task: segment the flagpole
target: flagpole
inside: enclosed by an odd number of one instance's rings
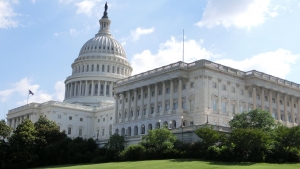
[[[182,60],[184,63],[184,28],[183,31],[183,60]]]
[[[28,107],[29,92],[28,92],[28,97],[27,97],[27,107]],[[29,91],[29,90],[28,90]]]

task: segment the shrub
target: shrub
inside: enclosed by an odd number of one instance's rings
[[[128,147],[125,150],[120,153],[120,158],[121,160],[130,161],[134,161],[141,160],[145,159],[143,157],[146,150],[144,146],[140,145],[132,145]]]

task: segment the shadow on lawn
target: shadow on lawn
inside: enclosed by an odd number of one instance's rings
[[[59,168],[72,167],[79,166],[83,166],[83,167],[87,165],[92,165],[95,163],[89,163],[87,164],[72,164],[58,165],[49,166],[34,168],[37,169],[46,169]]]
[[[220,165],[235,166],[248,166],[256,164],[253,162],[227,162],[211,161],[204,161],[202,162],[206,162],[211,165]],[[190,162],[197,161],[201,161],[203,160],[195,159],[173,159],[169,161],[174,162]]]

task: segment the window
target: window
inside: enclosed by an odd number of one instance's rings
[[[82,72],[84,72],[84,65],[82,65]]]
[[[110,117],[110,120],[112,120],[112,117]]]
[[[144,106],[143,113],[145,115],[147,110],[147,106]]]
[[[147,98],[148,96],[148,94],[146,92],[144,98]]]
[[[131,100],[134,101],[134,97],[132,97]]]
[[[167,94],[170,93],[170,88],[166,88],[166,92]]]
[[[94,65],[92,63],[92,67],[91,71],[94,71]]]
[[[226,102],[222,102],[222,112],[225,113],[226,113]]]
[[[112,69],[112,73],[115,73],[115,67],[113,65]]]
[[[182,102],[182,107],[185,111],[186,109],[186,101],[184,99]]]
[[[272,103],[275,103],[275,98],[272,98]]]
[[[101,84],[100,87],[100,95],[103,96],[104,94],[104,84]]]
[[[244,112],[244,106],[240,106],[240,113]]]
[[[109,93],[109,85],[106,85],[106,94],[108,97]]]
[[[98,93],[98,84],[95,84],[94,96],[95,95],[99,94]]]
[[[61,115],[59,113],[58,115],[58,119],[61,119]]]
[[[87,65],[87,68],[86,70],[88,73],[89,69],[89,65]]]
[[[190,88],[193,88],[194,86],[194,82],[190,82]]]
[[[185,90],[186,89],[186,85],[184,83],[182,86],[182,90]]]
[[[278,119],[276,110],[273,110],[272,117],[277,120]]]
[[[294,108],[296,108],[296,104],[294,104]]]
[[[285,119],[284,120],[284,115],[282,114],[281,113],[280,118],[283,122]]]
[[[289,102],[287,102],[287,106],[289,106]]]
[[[244,90],[240,89],[240,95],[244,95]]]
[[[157,113],[161,112],[162,106],[160,105],[162,104],[158,105],[157,109],[158,107],[158,109]]]
[[[71,135],[71,127],[68,127],[68,134]]]
[[[222,85],[222,90],[226,90],[226,85]]]
[[[69,116],[69,120],[72,120],[72,116]]]
[[[165,111],[168,111],[170,109],[170,105],[171,104],[167,103],[165,105]]]
[[[264,98],[265,101],[268,101],[268,97],[266,95]]]
[[[213,82],[212,85],[213,88],[217,88],[217,83]]]
[[[173,110],[176,110],[178,107],[178,101],[174,101],[173,104]]]
[[[235,88],[233,86],[231,89],[232,94],[233,93],[235,93]]]
[[[110,72],[110,67],[111,66],[107,65],[107,72]]]
[[[103,123],[105,120],[105,118],[103,118]]]
[[[250,97],[252,97],[252,92],[249,92],[248,95]]]
[[[232,108],[232,114],[235,114],[235,105],[233,103]]]
[[[162,94],[162,90],[160,89],[158,93],[159,93],[160,96]]]
[[[119,74],[119,67],[117,67],[117,74]]]
[[[152,98],[154,96],[155,92],[153,90],[151,93]]]
[[[213,106],[212,104],[213,110],[213,111],[217,111],[217,100],[213,100],[212,102]]]
[[[60,131],[60,126],[58,126],[58,130]]]
[[[105,129],[103,127],[102,131],[102,135],[103,137],[105,133]]]
[[[80,128],[79,131],[79,135],[81,138],[82,134],[82,128]]]
[[[105,65],[102,65],[102,72],[106,71],[105,70]]]
[[[256,96],[256,99],[260,99],[260,95],[258,93]]]
[[[282,105],[282,100],[280,100],[280,105]]]
[[[154,112],[154,105],[151,105],[151,108],[150,111],[152,115]]]
[[[141,99],[141,95],[138,95],[138,99],[140,100]]]
[[[80,118],[81,123],[83,120],[83,118]]]
[[[98,119],[98,124],[100,121],[100,119]]]
[[[193,111],[194,109],[194,100],[192,99],[193,100],[189,100],[189,107],[190,111]]]
[[[99,64],[97,64],[97,71],[99,71]]]
[[[174,88],[174,92],[177,92],[178,90],[178,86],[175,86]]]

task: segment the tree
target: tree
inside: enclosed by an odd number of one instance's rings
[[[245,128],[247,129],[240,128],[242,129],[237,129],[233,130],[230,136],[230,140],[234,149],[238,152],[237,156],[241,155],[243,157],[243,161],[248,161],[246,160],[255,161],[263,161],[263,160],[265,156],[265,151],[271,148],[270,145],[271,139],[270,135],[266,132],[265,132],[260,129],[253,129]]]
[[[37,153],[39,158],[38,163],[42,164],[46,162],[49,159],[45,158],[45,151],[47,146],[55,143],[65,138],[66,136],[66,134],[59,131],[58,127],[54,121],[50,121],[50,120],[43,116],[40,116],[38,120],[34,125],[34,126],[36,130],[36,140],[35,138],[36,146],[36,155]]]
[[[248,129],[246,128],[253,129],[260,129],[264,131],[270,131],[274,128],[276,127],[276,123],[275,119],[271,116],[269,112],[257,109],[247,112],[244,112],[240,114],[236,114],[233,118],[229,123],[230,127],[233,129]]]
[[[202,127],[204,128],[200,128],[194,131],[194,132],[198,137],[202,139],[202,143],[208,148],[208,147],[213,145],[220,141],[222,135],[217,131],[214,130],[210,127]]]
[[[124,150],[124,137],[119,135],[120,134],[114,133],[116,134],[111,135],[108,141],[108,142],[105,146],[106,148],[111,149],[117,150],[120,151]]]
[[[2,137],[3,140],[10,135],[10,133],[12,130],[12,128],[8,126],[7,125],[4,119],[0,120],[0,140]]]
[[[36,133],[37,133],[34,127],[34,125],[30,120],[26,119],[21,123],[18,126],[9,140],[11,147],[11,151],[12,151],[11,155],[12,165],[18,165],[11,168],[25,168],[29,166],[31,164],[37,159],[37,155],[35,153],[36,146],[35,142],[36,138]]]

